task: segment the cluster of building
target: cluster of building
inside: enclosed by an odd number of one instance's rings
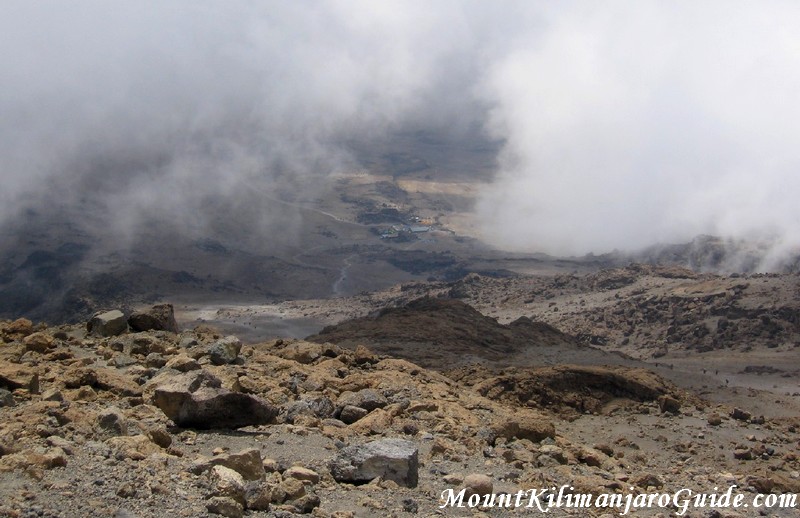
[[[432,229],[432,222],[428,220],[424,220],[416,216],[411,219],[411,223],[407,225],[393,225],[380,231],[380,239],[397,239],[405,236],[426,233]]]

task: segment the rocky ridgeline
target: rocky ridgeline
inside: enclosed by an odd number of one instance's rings
[[[728,348],[751,349],[794,347],[800,344],[800,306],[796,294],[800,286],[800,276],[793,274],[700,274],[681,267],[632,264],[626,267],[602,270],[592,273],[498,279],[472,275],[452,284],[443,294],[462,300],[483,311],[496,308],[500,300],[504,308],[514,308],[552,325],[586,345],[623,351],[637,358],[658,358],[672,351],[689,351],[706,352]]]
[[[505,492],[570,484],[579,492],[639,492],[653,487],[707,489],[732,482],[753,490],[798,491],[797,422],[767,422],[740,409],[709,408],[650,373],[619,370],[523,371],[446,376],[404,360],[378,356],[362,345],[350,350],[328,343],[278,340],[250,346],[205,326],[182,332],[175,325],[170,306],[164,305],[128,317],[115,311],[95,315],[87,326],[47,326],[22,319],[0,325],[0,515],[13,517],[146,516],[289,516],[308,513],[321,517],[433,515],[439,512],[439,496],[444,489],[466,487],[469,493]],[[596,393],[591,407],[570,406],[572,413],[563,419],[557,401],[576,397],[575,376],[595,376],[585,390]],[[526,390],[542,396],[530,406]],[[616,386],[599,387],[611,378]]]

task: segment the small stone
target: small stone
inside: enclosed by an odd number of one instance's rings
[[[245,483],[243,478],[240,474],[233,470],[224,466],[218,465],[213,467],[209,473],[209,477],[212,488],[212,496],[217,496],[228,497],[241,504],[245,504]]]
[[[15,402],[13,396],[11,392],[5,389],[0,389],[0,407],[11,407],[15,406]]]
[[[116,495],[122,498],[131,498],[135,497],[137,492],[135,486],[129,482],[125,482],[119,486],[116,492]]]
[[[658,402],[659,408],[662,413],[679,414],[681,406],[680,401],[673,397],[668,395],[663,395],[658,398]]]
[[[296,499],[291,502],[294,507],[302,513],[305,514],[312,513],[320,504],[320,498],[315,494],[306,494]]]
[[[155,453],[160,453],[161,449],[146,436],[141,434],[130,436],[119,436],[108,439],[104,442],[113,450],[115,458],[119,460],[129,459],[134,460],[142,460]]]
[[[72,455],[73,453],[74,444],[68,440],[58,436],[54,435],[47,438],[47,444],[55,448],[59,448],[64,451],[68,455]]]
[[[83,367],[79,367],[67,371],[62,377],[65,388],[79,388],[85,386],[91,387],[97,383],[97,374],[94,369]]]
[[[64,401],[63,395],[60,390],[54,389],[49,389],[42,394],[42,401],[55,401],[59,402]]]
[[[268,511],[272,502],[273,492],[272,487],[268,484],[261,482],[247,482],[245,488],[246,509],[261,511]]]
[[[354,358],[357,364],[377,363],[378,359],[365,345],[358,345],[355,350]]]
[[[222,381],[203,369],[173,376],[167,381],[157,386],[153,393],[152,402],[166,414],[178,426],[202,429],[219,428],[237,428],[250,425],[269,424],[277,414],[277,409],[270,403],[256,396],[231,391],[221,387]]]
[[[186,372],[200,369],[201,367],[199,363],[194,359],[185,354],[181,353],[169,360],[165,365],[166,368],[174,369],[180,372]]]
[[[294,466],[286,470],[283,474],[284,478],[294,478],[298,480],[311,482],[309,483],[313,484],[318,483],[320,479],[320,475],[316,472],[310,469],[299,466]]]
[[[240,340],[234,336],[226,336],[213,344],[209,350],[209,358],[214,365],[221,365],[234,363],[238,357],[242,345]]]
[[[155,368],[159,368],[164,367],[167,361],[162,355],[158,353],[152,352],[146,356],[145,363],[147,367]]]
[[[23,342],[26,346],[26,350],[40,353],[44,353],[50,348],[54,347],[54,340],[52,336],[43,332],[37,332],[26,336],[23,340]]]
[[[555,460],[560,464],[567,464],[567,459],[563,451],[560,447],[553,445],[544,445],[539,448],[540,455],[544,455],[549,457]]]
[[[345,392],[340,395],[338,399],[338,404],[340,407],[349,406],[353,406],[362,408],[368,411],[386,407],[388,403],[387,399],[380,393],[373,389],[366,388],[355,392]]]
[[[350,405],[346,405],[341,411],[339,419],[346,424],[351,424],[356,422],[364,417],[369,413],[366,409]]]
[[[457,486],[462,484],[464,480],[462,476],[454,474],[449,474],[443,477],[443,481],[448,485]]]
[[[29,319],[23,318],[19,318],[11,323],[6,327],[6,331],[10,334],[14,334],[23,336],[27,336],[33,332],[33,323]]]
[[[294,500],[303,496],[307,493],[306,492],[304,484],[299,480],[291,478],[287,478],[280,484],[280,488],[286,495],[286,500]]]
[[[400,439],[383,439],[360,445],[350,446],[342,449],[331,463],[330,468],[332,476],[339,482],[369,482],[379,477],[388,480],[393,480],[402,486],[411,487],[416,487],[418,480],[418,449],[414,443]]]
[[[161,426],[162,427],[151,428],[147,431],[147,435],[150,440],[157,445],[162,448],[166,449],[170,447],[172,443],[172,437],[165,427]]]
[[[483,474],[470,474],[464,478],[463,484],[466,491],[465,495],[469,496],[476,494],[481,496],[491,494],[493,490],[493,483],[491,478]]]
[[[110,407],[100,412],[97,417],[97,427],[108,435],[113,436],[123,436],[128,434],[128,427],[125,419],[120,409],[114,407]]]
[[[638,477],[634,480],[634,484],[639,487],[643,489],[647,489],[649,487],[654,487],[659,488],[663,487],[663,483],[659,477],[654,474],[650,473],[646,473]]]
[[[492,441],[498,438],[513,439],[511,438],[523,439],[527,439],[535,442],[539,442],[545,439],[555,437],[555,428],[552,422],[548,419],[542,416],[528,414],[515,416],[496,425],[492,428],[492,432],[489,437]]]
[[[707,421],[710,426],[717,426],[721,425],[722,421],[722,419],[719,413],[715,412],[712,413],[708,415]]]
[[[244,514],[244,508],[242,504],[231,498],[227,497],[214,496],[206,502],[206,509],[213,514],[218,514],[227,518],[242,518]]]
[[[417,501],[411,498],[407,498],[402,500],[401,504],[404,511],[410,513],[414,514],[418,513],[419,507]]]
[[[93,401],[97,399],[97,393],[92,387],[88,386],[81,386],[75,394],[74,399],[78,401]]]
[[[10,390],[21,388],[27,390],[33,394],[39,393],[39,377],[37,372],[29,368],[4,362],[0,364],[0,387],[4,387]]]
[[[736,448],[734,452],[734,458],[740,460],[753,460],[753,451],[749,448]]]
[[[87,324],[87,331],[91,334],[96,336],[107,337],[118,335],[126,331],[128,327],[127,320],[122,312],[118,310],[113,310],[107,312],[95,314]]]
[[[743,421],[748,421],[751,419],[752,415],[748,412],[738,408],[734,408],[731,413],[731,417],[736,420]]]
[[[240,474],[246,480],[261,480],[265,477],[265,472],[260,455],[260,451],[256,448],[249,448],[236,453],[223,454],[219,454],[211,458],[201,457],[194,461],[189,470],[196,474],[199,474],[218,465],[224,466],[233,470]]]

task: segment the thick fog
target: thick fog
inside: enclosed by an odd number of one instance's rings
[[[87,206],[86,229],[100,222],[122,237],[144,221],[163,218],[201,234],[210,200],[235,200],[259,191],[314,189],[318,178],[359,166],[349,144],[413,127],[453,134],[478,124],[488,138],[502,143],[493,182],[484,188],[474,210],[485,240],[504,248],[565,254],[634,249],[659,242],[684,242],[701,233],[774,240],[778,256],[800,242],[796,193],[800,192],[800,95],[800,5],[795,2],[260,2],[238,1],[214,2],[33,2],[9,0],[0,4],[0,224],[13,225],[31,209]]]

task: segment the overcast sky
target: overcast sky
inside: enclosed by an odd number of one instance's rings
[[[478,122],[489,137],[503,142],[493,183],[482,192],[475,211],[487,240],[504,248],[565,254],[634,249],[655,243],[687,241],[700,232],[738,237],[775,237],[783,249],[800,243],[797,195],[800,191],[800,2],[634,1],[623,2],[311,1],[307,2],[193,1],[5,1],[0,3],[0,223],[14,221],[25,206],[55,198],[67,203],[102,192],[111,218],[120,225],[155,211],[175,219],[196,219],[208,197],[235,196],[253,183],[323,176],[355,164],[343,143],[413,126],[450,131]]]

